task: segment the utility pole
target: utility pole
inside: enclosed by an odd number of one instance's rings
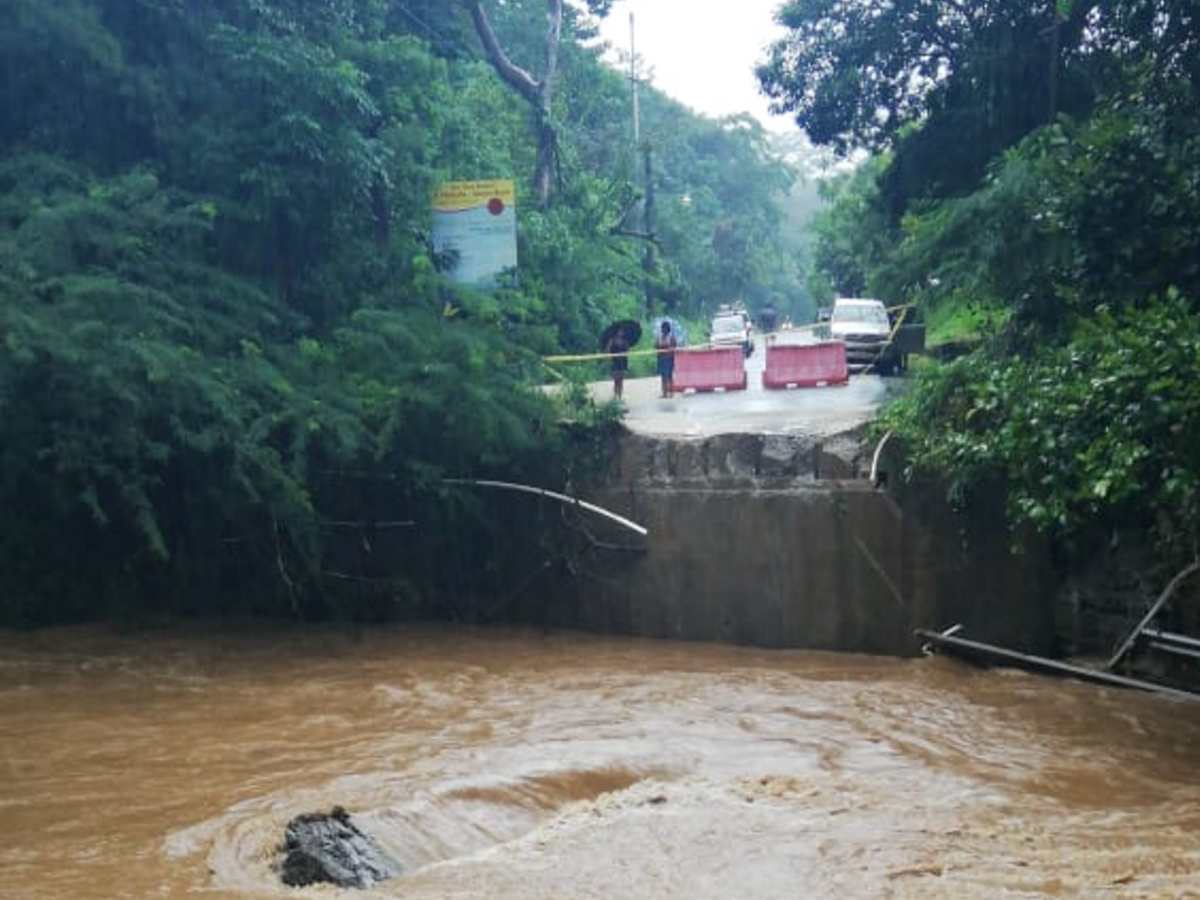
[[[643,258],[645,307],[647,315],[653,315],[653,276],[657,268],[654,239],[654,231],[656,224],[655,196],[652,149],[648,140],[643,143],[641,136],[638,59],[636,51],[636,39],[635,16],[631,10],[630,15],[630,78],[632,89],[634,141],[635,149],[640,149],[643,155],[644,198],[642,231],[647,241]]]
[[[643,230],[647,236],[643,262],[643,269],[645,273],[645,300],[647,313],[652,315],[654,299],[653,278],[657,268],[655,239],[656,217],[656,203],[652,151],[648,140],[644,146],[644,186],[645,194]]]
[[[640,144],[640,115],[639,86],[637,66],[635,22],[635,14],[631,11],[629,16],[630,30],[630,79],[632,87],[633,124],[634,134],[634,145],[636,149]]]

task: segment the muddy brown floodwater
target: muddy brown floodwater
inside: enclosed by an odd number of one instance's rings
[[[900,660],[516,631],[428,627],[364,632],[263,630],[151,631],[125,635],[89,628],[0,637],[0,896],[26,898],[391,896],[417,898],[1180,897],[1200,894],[1200,706],[1008,672],[982,672],[943,660]],[[409,871],[369,892],[281,888],[271,867],[283,826],[293,815],[343,804]]]

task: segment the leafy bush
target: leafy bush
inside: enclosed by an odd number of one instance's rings
[[[1070,535],[1099,520],[1153,528],[1165,556],[1193,555],[1200,532],[1200,384],[1200,322],[1189,303],[1174,291],[1164,298],[1146,303],[1141,310],[1098,310],[1095,317],[1081,321],[1073,338],[1061,347],[1047,346],[1024,359],[979,352],[948,365],[924,371],[912,392],[886,410],[882,423],[904,440],[910,460],[910,474],[936,474],[950,478],[952,493],[961,496],[982,479],[1001,475],[1007,485],[1011,519],[1060,535]]]
[[[601,61],[585,16],[572,10],[562,33],[562,90],[551,113],[561,136],[558,205],[535,211],[527,201],[536,152],[526,108],[483,59],[464,5],[380,0],[222,0],[211,4],[164,0],[15,0],[0,4],[0,44],[7,70],[0,82],[0,465],[0,621],[53,621],[106,615],[115,609],[329,613],[360,593],[383,605],[400,591],[437,598],[448,583],[464,593],[488,580],[504,554],[499,508],[443,479],[497,477],[555,486],[596,461],[595,446],[616,410],[579,404],[563,413],[538,387],[545,374],[537,356],[562,350],[594,350],[600,328],[614,319],[649,315],[647,303],[678,303],[767,277],[781,293],[795,271],[776,264],[784,243],[776,203],[792,180],[786,167],[765,156],[762,130],[702,119],[651,90],[644,95],[647,132],[661,134],[660,266],[643,268],[644,241],[632,241],[636,152],[628,143],[627,84]],[[430,192],[447,179],[516,178],[521,266],[501,291],[478,294],[446,282],[430,249]],[[523,65],[544,53],[544,17],[533,5],[488,1],[502,39]],[[387,545],[361,522],[418,522]],[[730,208],[722,232],[742,237],[718,247],[712,240],[714,206]],[[673,201],[694,194],[699,216]]]
[[[163,188],[141,171],[104,182],[45,158],[18,158],[0,166],[2,223],[0,297],[0,414],[6,438],[0,448],[0,504],[10,512],[0,524],[0,584],[5,585],[3,618],[27,620],[95,615],[124,605],[189,609],[318,609],[334,600],[322,594],[323,518],[318,490],[331,471],[368,472],[400,484],[410,506],[441,502],[444,477],[556,477],[550,462],[560,448],[552,406],[531,384],[538,358],[509,341],[485,311],[450,320],[429,303],[400,311],[362,307],[324,339],[306,334],[302,320],[277,298],[200,260],[211,222],[205,202]]]

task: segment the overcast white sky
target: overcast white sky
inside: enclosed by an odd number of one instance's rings
[[[758,93],[753,68],[764,57],[764,48],[783,32],[773,21],[773,13],[785,0],[618,0],[602,28],[602,35],[617,48],[629,50],[629,15],[632,10],[636,18],[638,55],[653,69],[653,84],[673,98],[711,117],[749,111],[773,131],[789,131],[796,128],[788,117],[771,117],[767,111],[767,100]]]

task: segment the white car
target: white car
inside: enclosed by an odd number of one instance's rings
[[[890,339],[892,328],[887,309],[881,301],[875,299],[853,298],[840,298],[835,301],[828,325],[830,337],[845,343],[848,364],[853,368],[863,368],[871,366],[880,374],[892,374],[899,369],[899,355]]]
[[[710,337],[710,344],[715,347],[741,346],[745,356],[751,356],[754,346],[749,319],[739,311],[725,314],[718,314],[712,321]]]

